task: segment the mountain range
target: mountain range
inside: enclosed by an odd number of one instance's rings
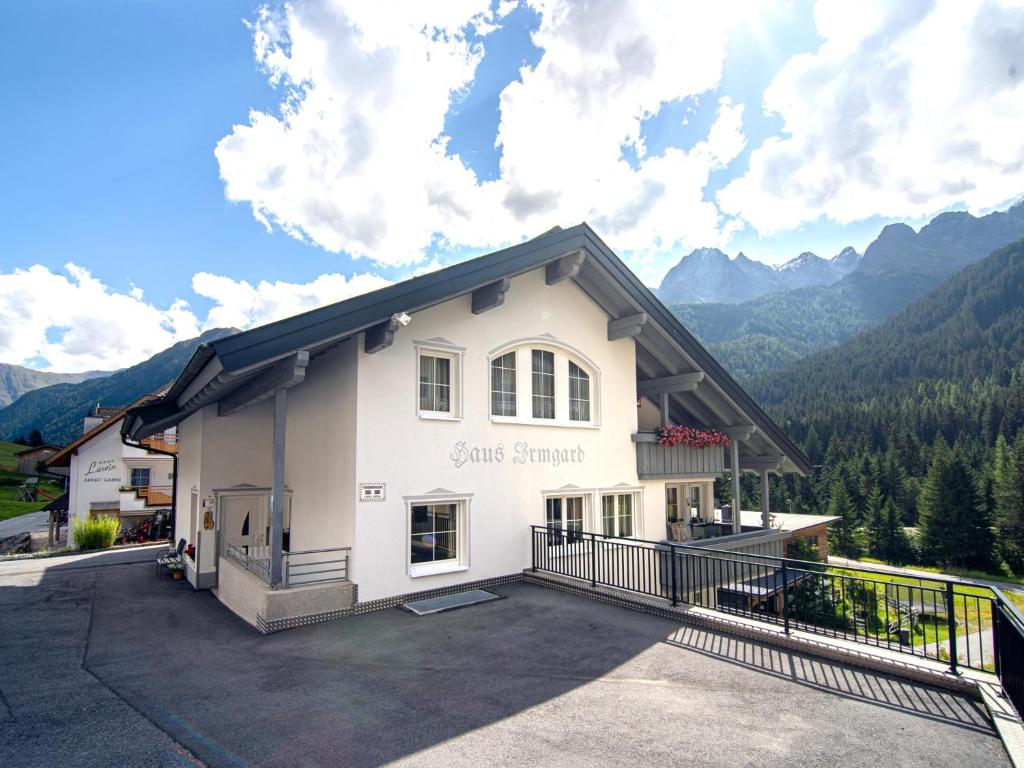
[[[99,371],[91,371],[79,373],[60,373],[39,371],[12,364],[0,363],[0,408],[8,405],[26,392],[43,387],[63,383],[76,383],[91,379],[108,376],[111,372]]]
[[[5,408],[0,409],[0,439],[9,440],[25,435],[34,428],[39,429],[47,442],[65,444],[81,434],[83,418],[97,403],[108,406],[123,406],[171,382],[178,374],[199,345],[236,333],[236,329],[212,329],[195,338],[180,342],[141,363],[101,378],[94,378],[76,383],[60,383],[27,392]]]
[[[665,276],[656,292],[660,299],[667,304],[708,303],[740,303],[766,294],[814,286],[832,284],[856,268],[860,261],[860,255],[850,246],[829,260],[810,252],[805,252],[779,266],[771,266],[751,259],[741,252],[733,260],[720,250],[713,248],[698,249],[685,256]]]
[[[945,212],[917,231],[902,223],[886,226],[858,260],[855,268],[836,282],[763,295],[738,304],[714,303],[677,304],[671,307],[683,322],[740,381],[748,382],[759,373],[783,367],[808,354],[833,346],[888,318],[971,263],[1012,242],[1024,238],[1024,200],[1005,211],[977,217],[965,212]]]

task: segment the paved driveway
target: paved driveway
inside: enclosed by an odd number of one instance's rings
[[[45,570],[0,571],[0,762],[1,766],[58,765],[362,766],[386,763],[438,766],[528,765],[915,766],[1008,766],[1008,761],[979,704],[962,697],[688,628],[672,622],[522,584],[500,588],[505,600],[421,618],[395,609],[261,638],[207,594],[155,577],[147,564],[89,568],[79,562],[73,569],[54,562]]]

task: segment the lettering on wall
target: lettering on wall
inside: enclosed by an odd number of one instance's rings
[[[86,472],[83,476],[83,482],[90,483],[121,483],[121,478],[120,467],[116,460],[97,460],[90,462]]]
[[[512,463],[518,465],[533,465],[540,464],[556,467],[567,464],[582,464],[585,460],[585,453],[581,445],[572,448],[542,447],[533,446],[524,441],[519,441],[514,444],[510,454]],[[507,457],[504,445],[500,443],[493,446],[472,445],[464,441],[457,441],[448,457],[457,469],[468,464],[503,464]]]

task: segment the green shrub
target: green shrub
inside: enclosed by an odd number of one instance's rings
[[[73,535],[76,546],[80,549],[102,549],[112,546],[120,530],[120,521],[116,516],[102,515],[91,518],[76,518],[73,522]]]

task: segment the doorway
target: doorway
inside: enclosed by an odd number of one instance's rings
[[[268,554],[267,541],[269,532],[268,503],[269,497],[265,495],[226,494],[219,498],[221,555],[227,552],[228,547],[233,547],[245,554],[258,559],[266,558]]]

